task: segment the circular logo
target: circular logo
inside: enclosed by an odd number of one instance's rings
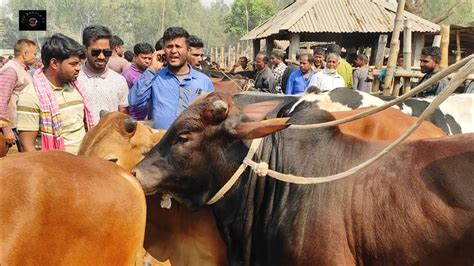
[[[43,27],[45,27],[46,23],[46,18],[41,12],[35,11],[29,11],[24,13],[20,20],[21,24],[29,30],[37,30]]]
[[[31,28],[36,28],[38,25],[38,19],[36,17],[32,17],[28,19],[28,26]]]

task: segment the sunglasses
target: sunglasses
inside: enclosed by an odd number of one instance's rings
[[[91,56],[96,57],[98,57],[101,53],[106,57],[110,57],[112,54],[112,50],[110,49],[91,49]]]

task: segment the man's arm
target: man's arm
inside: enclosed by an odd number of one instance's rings
[[[355,90],[359,89],[358,88],[358,84],[359,80],[358,75],[359,71],[357,70],[356,69],[353,73],[352,78],[352,84],[353,82],[352,88]]]
[[[277,93],[276,87],[277,85],[277,81],[275,77],[272,72],[269,72],[267,77],[268,87],[269,91],[273,93]]]
[[[19,131],[20,144],[23,152],[27,152],[36,151],[35,147],[35,143],[38,133],[38,131]]]
[[[446,78],[444,78],[442,79],[436,83],[437,89],[436,87],[435,95],[437,95],[441,93],[449,84],[449,80]]]
[[[147,68],[147,70],[142,74],[138,80],[132,87],[128,95],[128,101],[130,106],[137,107],[144,107],[151,96],[151,91],[154,79],[155,74],[151,68]]]
[[[6,68],[0,76],[0,117],[6,118],[10,118],[8,112],[8,104],[10,100],[17,81],[17,76],[15,71],[11,68]],[[12,130],[12,127],[4,127],[2,129],[6,143],[13,145],[16,141],[16,138]]]
[[[22,151],[35,151],[35,140],[40,130],[40,112],[39,101],[33,86],[32,84],[29,84],[23,91],[19,96],[17,108],[17,128],[19,132],[20,144],[22,148]]]
[[[119,100],[118,107],[118,111],[122,112],[123,113],[128,114],[128,107],[129,105],[128,100],[129,92],[128,85],[126,79],[122,76],[120,76],[120,82],[118,90],[118,96]]]
[[[294,77],[293,73],[291,73],[287,81],[287,82],[286,86],[285,91],[284,93],[288,95],[294,94],[293,93],[294,88],[293,80],[294,82]]]
[[[311,77],[309,84],[308,82],[308,87],[313,86],[318,87],[316,88],[320,89],[320,86],[317,73],[315,74]]]

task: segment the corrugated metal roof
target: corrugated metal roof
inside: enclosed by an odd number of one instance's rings
[[[397,6],[392,4],[376,0],[298,0],[269,19],[241,38],[241,40],[260,39],[279,33],[281,31],[286,31],[294,33],[321,33],[325,32],[330,33],[352,33],[356,32],[365,33],[392,33]],[[439,32],[440,26],[408,12],[404,11],[404,19],[408,18],[412,20],[412,32]]]

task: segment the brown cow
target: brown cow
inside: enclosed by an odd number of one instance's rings
[[[6,156],[8,149],[6,141],[2,132],[1,129],[2,128],[6,126],[10,125],[10,121],[7,119],[0,117],[0,158]]]
[[[8,149],[6,141],[3,134],[0,129],[0,158],[3,157],[5,157],[8,152]]]
[[[191,211],[173,200],[171,210],[160,208],[161,195],[154,195],[147,198],[147,226],[146,226],[144,247],[153,257],[162,262],[169,260],[173,265],[226,265],[227,261],[225,246],[219,234],[210,207],[197,211]],[[161,138],[164,131],[153,132],[149,127],[141,123],[134,122],[129,116],[119,112],[113,112],[102,116],[100,122],[88,132],[81,145],[79,154],[99,157],[115,161],[121,166],[130,171],[144,156]]]
[[[1,219],[0,250],[0,265],[133,265],[143,243],[146,215],[145,197],[139,184],[131,175],[113,163],[89,157],[77,156],[58,151],[47,151],[16,154],[0,159],[1,171],[0,215]]]
[[[398,138],[414,124],[417,118],[403,113],[395,108],[389,108],[387,109],[372,115],[350,122],[339,125],[339,129],[344,133],[353,135],[361,138],[381,140],[393,140]],[[423,121],[421,125],[407,138],[410,139],[421,139],[434,138],[446,136],[443,130],[437,127],[429,121]],[[340,119],[363,112],[372,108],[362,108],[349,111],[331,112],[336,119]]]

